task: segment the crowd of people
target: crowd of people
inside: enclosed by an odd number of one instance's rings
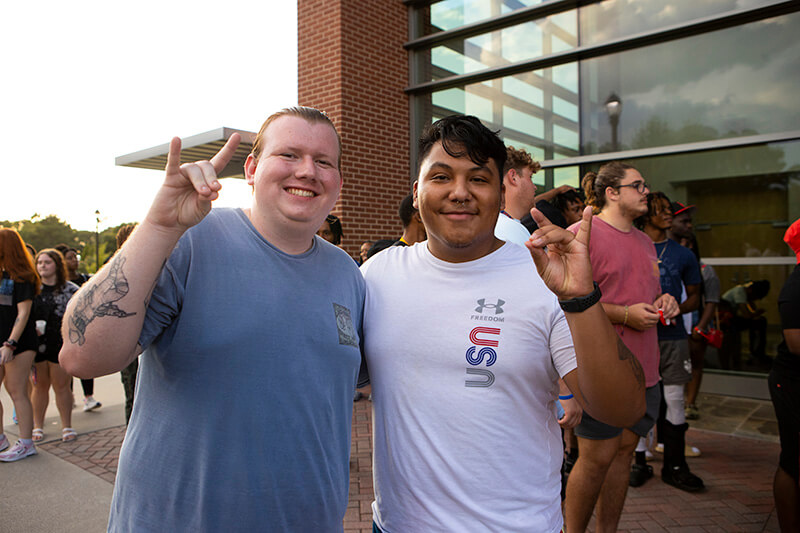
[[[70,282],[64,254],[51,248],[31,256],[14,230],[0,230],[3,344],[0,371],[18,412],[21,439],[0,460],[31,456],[48,386],[54,387],[65,440],[77,438],[71,426],[71,376],[90,378],[125,370],[137,396],[120,456],[108,531],[244,529],[340,531],[348,499],[351,405],[360,387],[371,383],[373,416],[374,531],[504,531],[584,531],[594,513],[597,531],[616,530],[629,486],[640,486],[654,475],[646,454],[663,452],[662,481],[689,493],[707,489],[686,460],[700,451],[686,443],[687,421],[701,416],[696,404],[704,352],[718,324],[719,278],[700,258],[691,218],[695,210],[651,189],[635,167],[614,161],[583,177],[580,190],[565,185],[538,195],[534,177],[540,166],[526,152],[507,145],[473,116],[449,116],[426,127],[419,140],[417,180],[398,207],[402,236],[363,242],[355,260],[342,250],[343,223],[331,211],[341,191],[341,140],[330,118],[314,108],[284,108],[264,121],[243,168],[254,197],[249,209],[210,209],[221,187],[217,176],[234,155],[240,139],[236,133],[210,161],[180,164],[181,140],[171,141],[164,183],[143,222],[118,238],[119,252],[80,288]],[[772,377],[784,453],[774,482],[781,524],[796,524],[797,482],[797,391],[797,282],[779,299],[785,319],[780,371]],[[32,403],[25,387],[33,365],[37,379]],[[758,288],[743,288],[748,309]],[[648,437],[655,429],[660,447],[650,450]]]
[[[38,252],[13,229],[0,227],[0,266],[3,272],[3,280],[0,289],[0,335],[7,339],[3,345],[6,350],[0,360],[0,382],[4,382],[13,404],[13,422],[19,425],[19,441],[12,447],[2,428],[3,405],[0,405],[0,453],[0,462],[12,462],[37,454],[35,444],[46,439],[45,418],[52,391],[61,425],[61,441],[70,442],[78,438],[78,433],[72,426],[72,412],[76,406],[73,388],[74,378],[59,363],[59,354],[63,343],[62,322],[68,303],[90,276],[79,271],[80,257],[79,251],[65,244],[58,244]],[[136,361],[129,368],[123,369],[121,375],[126,397],[126,423],[129,418],[134,395]],[[84,412],[94,411],[103,405],[94,398],[94,378],[80,379],[84,396],[82,408]],[[121,227],[117,235],[117,244],[119,248],[136,225],[129,224]]]

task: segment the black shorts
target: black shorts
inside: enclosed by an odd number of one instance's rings
[[[800,380],[788,378],[773,368],[768,380],[771,399],[774,407],[778,424],[781,448],[779,463],[780,467],[794,479],[797,484],[800,480]]]
[[[584,411],[581,421],[574,429],[574,434],[585,439],[596,440],[606,440],[617,437],[621,434],[623,429],[608,425],[591,417],[588,413]],[[661,391],[658,383],[646,389],[646,413],[641,419],[628,429],[641,437],[646,436],[657,420],[661,397]]]

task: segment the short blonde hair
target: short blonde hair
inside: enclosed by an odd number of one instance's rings
[[[283,116],[291,116],[301,118],[311,123],[319,123],[328,124],[333,130],[336,136],[338,147],[337,168],[341,168],[341,138],[334,124],[325,112],[312,107],[297,106],[282,109],[268,117],[262,125],[253,144],[252,154],[257,161],[259,160],[263,149],[265,132],[270,124],[275,120]]]

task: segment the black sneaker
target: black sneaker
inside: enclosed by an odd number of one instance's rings
[[[689,492],[696,492],[704,489],[704,483],[699,477],[691,473],[686,465],[670,467],[666,466],[662,469],[662,481],[677,488]]]
[[[648,480],[653,477],[654,474],[652,466],[646,464],[642,465],[634,463],[632,466],[630,473],[629,484],[632,487],[638,487],[643,485]]]

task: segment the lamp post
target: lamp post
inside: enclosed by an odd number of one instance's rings
[[[95,273],[99,272],[100,267],[99,262],[99,225],[101,220],[100,217],[100,210],[95,210],[96,220],[95,242],[96,246],[95,253],[96,258],[95,269]]]
[[[612,131],[612,147],[613,151],[619,151],[618,136],[618,126],[620,117],[622,110],[622,102],[620,98],[617,94],[612,92],[606,101],[605,105]]]

